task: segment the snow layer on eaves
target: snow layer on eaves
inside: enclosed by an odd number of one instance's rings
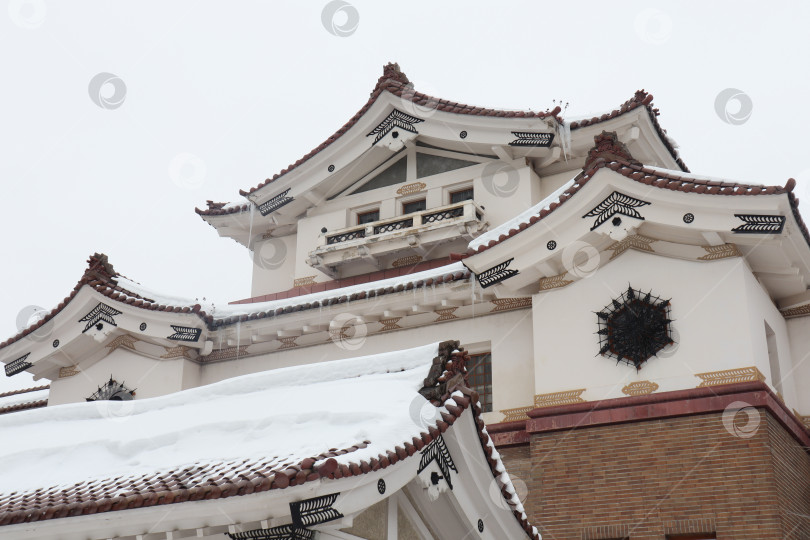
[[[203,311],[217,319],[251,313],[265,312],[296,305],[319,302],[329,299],[382,289],[415,283],[466,270],[462,263],[457,262],[444,266],[424,271],[347,287],[292,297],[292,298],[246,304],[220,305],[210,301],[202,301],[170,296],[156,293],[131,280],[119,276],[115,278],[121,288],[125,289],[144,298],[150,299],[159,304],[178,307],[191,307],[199,303]]]
[[[231,460],[279,458],[299,461],[334,448],[347,448],[369,440],[368,446],[335,458],[340,463],[354,463],[384,454],[423,432],[426,428],[411,417],[414,402],[419,408],[428,403],[418,392],[438,350],[438,342],[420,347],[364,357],[284,368],[238,377],[221,382],[160,397],[123,402],[100,401],[61,405],[0,416],[0,431],[8,444],[0,445],[0,492],[5,494],[123,476],[132,477],[180,469],[187,465],[218,463]]]
[[[468,245],[468,249],[474,251],[493,240],[497,241],[501,235],[507,235],[511,229],[516,229],[523,223],[529,222],[532,217],[540,214],[541,211],[549,208],[552,203],[559,202],[560,196],[574,185],[576,177],[571,179],[540,202],[504,223],[499,225],[474,239]]]

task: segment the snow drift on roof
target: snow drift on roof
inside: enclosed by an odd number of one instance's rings
[[[411,408],[429,403],[419,393],[439,346],[435,344],[359,358],[285,368],[240,377],[162,397],[124,402],[103,401],[55,406],[0,417],[0,431],[10,444],[0,445],[0,489],[3,494],[119,476],[130,477],[231,460],[275,458],[298,462],[332,448],[348,448],[369,441],[365,447],[336,458],[339,463],[356,462],[383,454],[416,437],[426,428],[411,417]]]

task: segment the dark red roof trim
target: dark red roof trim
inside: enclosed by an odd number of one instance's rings
[[[353,127],[370,108],[382,93],[387,91],[398,97],[410,101],[419,106],[450,113],[480,116],[526,118],[545,118],[550,116],[556,119],[562,108],[556,107],[552,110],[543,112],[523,111],[510,111],[472,106],[434,97],[415,91],[412,84],[396,63],[388,63],[383,70],[383,74],[378,80],[365,105],[345,124],[326,140],[307,154],[272,177],[247,191],[240,190],[241,196],[246,196],[271,183],[299,166],[326,148]],[[223,204],[210,202],[206,210],[194,209],[198,214],[207,216],[230,214],[248,210],[248,204],[224,209]]]
[[[0,415],[17,412],[24,410],[46,407],[49,400],[45,399],[32,402],[19,404],[7,407],[0,408]]]
[[[444,405],[448,412],[418,436],[372,459],[348,464],[338,464],[334,457],[351,453],[367,446],[369,441],[341,450],[332,449],[297,463],[274,464],[274,460],[256,461],[239,460],[217,465],[190,465],[182,470],[169,473],[144,475],[136,479],[122,477],[84,482],[65,488],[40,489],[32,492],[14,492],[0,498],[0,526],[192,501],[217,499],[301,485],[321,478],[336,479],[360,475],[386,468],[413,455],[450,428],[467,408],[471,408],[482,449],[494,478],[501,477],[484,423],[478,394],[464,385],[451,385],[458,378],[449,378],[441,388],[445,393],[434,404]],[[464,366],[470,357],[456,340],[441,343],[433,365],[448,366]],[[513,509],[513,514],[531,539],[540,540],[533,532],[531,524]],[[206,475],[223,465],[230,467],[229,474]],[[513,497],[502,485],[501,492],[508,503]],[[441,383],[441,377],[432,377],[434,383]],[[451,395],[458,390],[463,396]],[[456,404],[445,404],[450,399]]]
[[[299,286],[283,291],[230,302],[231,305],[236,305],[278,300],[331,290],[398,277],[444,266],[455,262],[447,258],[419,262],[413,265],[387,269],[351,277]]]
[[[622,104],[619,108],[598,117],[572,122],[570,126],[571,131],[582,128],[606,121],[642,106],[646,108],[652,123],[661,140],[683,172],[689,172],[689,170],[679,156],[677,150],[673,147],[668,138],[666,132],[660,125],[657,118],[659,115],[659,110],[652,105],[653,95],[642,89],[635,92],[634,97]]]
[[[640,165],[624,161],[608,161],[601,157],[597,157],[590,168],[581,172],[574,180],[574,184],[560,196],[560,200],[549,205],[548,209],[543,209],[536,215],[514,228],[474,250],[468,251],[469,255],[483,252],[526,229],[552,213],[576,193],[602,168],[608,168],[634,181],[659,188],[690,193],[699,193],[713,195],[766,195],[790,193],[795,186],[795,180],[789,179],[784,187],[755,185],[697,179],[663,172]],[[794,214],[810,246],[810,237],[798,211],[798,200],[791,195],[791,204],[794,210]]]
[[[89,286],[99,293],[113,300],[143,309],[173,313],[196,314],[205,322],[209,330],[251,320],[261,319],[328,306],[421,288],[428,286],[469,279],[471,274],[468,270],[458,271],[427,279],[395,286],[382,287],[349,295],[339,293],[342,289],[335,289],[335,296],[318,301],[304,302],[270,310],[222,318],[216,318],[203,310],[200,304],[182,307],[159,304],[154,301],[127,290],[117,284],[115,278],[119,276],[108,262],[106,255],[97,253],[88,258],[88,267],[84,274],[72,291],[62,302],[36,323],[0,344],[0,349],[20,340],[49,322],[75,297],[83,286]]]
[[[24,389],[15,390],[2,393],[0,393],[0,398],[9,397],[9,396],[45,390],[50,388],[49,384],[40,386]]]

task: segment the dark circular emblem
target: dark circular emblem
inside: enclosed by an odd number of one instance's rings
[[[58,339],[55,339],[52,343],[53,348],[57,348],[59,346],[60,342]]]
[[[145,331],[147,327],[147,324],[144,322],[142,322],[139,327],[140,331]]]
[[[612,219],[612,224],[617,227],[621,225],[622,221],[620,217],[616,217]]]
[[[683,217],[683,221],[688,224],[693,222],[695,218],[694,214],[690,213],[686,213]]]
[[[385,493],[386,489],[386,485],[384,480],[380,479],[379,481],[378,479],[377,487],[378,491],[381,495]]]
[[[466,131],[462,131],[459,133],[459,137],[462,139],[465,139],[467,136],[468,135]]]
[[[548,250],[552,250],[556,249],[557,245],[556,241],[553,240],[549,240],[547,244],[547,248]]]
[[[398,138],[399,134],[398,131],[392,131],[391,134],[392,138]]]
[[[484,529],[484,523],[482,519],[479,519],[477,525],[478,529],[480,533],[483,533]]]
[[[670,300],[663,300],[650,292],[644,293],[629,287],[623,294],[597,313],[598,320],[600,345],[599,354],[633,366],[640,370],[642,364],[670,344],[674,343],[671,337]]]
[[[328,172],[334,172],[335,168],[336,167],[332,164],[331,163],[328,167]]]

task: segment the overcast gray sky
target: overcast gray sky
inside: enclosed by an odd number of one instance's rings
[[[16,333],[18,313],[30,305],[52,308],[73,289],[91,252],[105,252],[118,271],[150,288],[177,295],[232,300],[250,296],[251,261],[245,248],[220,237],[193,212],[208,199],[227,202],[301,157],[340,127],[365,103],[386,61],[397,61],[419,91],[460,102],[482,106],[542,110],[553,107],[553,99],[569,102],[568,116],[613,109],[643,87],[654,94],[662,125],[679,142],[682,157],[693,172],[755,183],[783,184],[790,176],[798,178],[800,197],[810,202],[810,173],[806,132],[810,116],[805,100],[810,93],[810,4],[797,2],[491,2],[382,2],[351,0],[342,6],[324,1],[107,1],[4,0],[9,11],[0,13],[0,226],[4,256],[0,271],[0,341]],[[726,121],[714,109],[718,94],[735,88],[745,95],[729,103]],[[32,384],[27,373],[0,379],[0,391]],[[103,101],[88,88],[99,73],[113,74],[119,89],[96,78]],[[328,5],[335,13],[333,24],[324,25],[323,12]],[[746,121],[739,110],[749,98],[752,110]]]

